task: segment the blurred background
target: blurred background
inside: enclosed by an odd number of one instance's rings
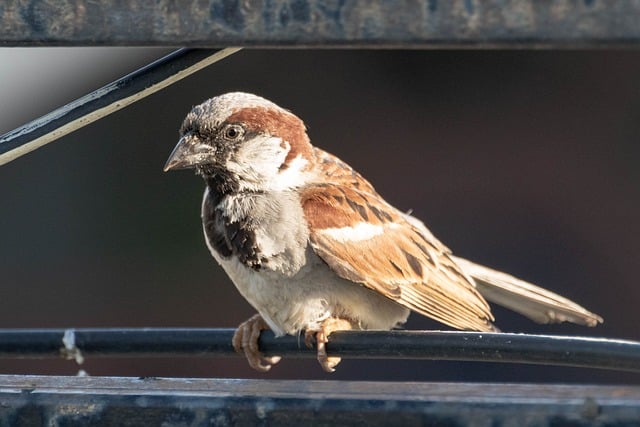
[[[212,96],[234,90],[252,91],[290,109],[306,121],[313,143],[341,157],[366,176],[391,203],[402,210],[412,210],[456,254],[511,273],[565,295],[603,316],[606,322],[594,329],[570,325],[541,326],[494,306],[497,324],[503,331],[640,339],[640,289],[636,282],[640,260],[640,224],[640,53],[634,51],[451,51],[244,50],[148,98],[0,168],[0,328],[165,326],[184,327],[234,327],[254,313],[208,253],[202,234],[199,213],[203,182],[189,171],[164,174],[161,168],[177,140],[177,129],[190,107]],[[252,371],[242,358],[136,359],[88,359],[82,367],[91,375],[340,379],[440,381],[640,383],[640,375],[615,372],[517,365],[415,361],[343,361],[335,374],[325,374],[315,361],[284,360],[266,375]],[[0,134],[10,130],[127,73],[169,51],[161,49],[135,48],[0,48]],[[75,374],[79,368],[68,360],[0,360],[0,373],[45,374]],[[407,329],[442,328],[434,322],[412,314]]]

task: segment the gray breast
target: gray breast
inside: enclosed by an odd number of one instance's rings
[[[216,193],[209,187],[202,204],[202,217],[206,239],[210,247],[224,260],[234,256],[243,264],[255,270],[266,269],[273,270],[289,276],[296,274],[306,261],[305,253],[309,233],[303,218],[303,213],[297,194],[290,192],[264,193],[236,193],[221,195]]]

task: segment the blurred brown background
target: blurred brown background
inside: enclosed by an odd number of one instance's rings
[[[541,326],[496,307],[497,325],[506,331],[640,339],[637,277],[640,229],[640,53],[633,51],[413,51],[245,50],[155,95],[0,168],[0,328],[34,327],[163,326],[232,327],[254,314],[205,249],[198,212],[204,183],[190,172],[162,174],[162,166],[177,140],[177,129],[190,107],[209,97],[234,89],[258,93],[295,112],[306,121],[312,141],[346,160],[372,181],[381,194],[401,210],[412,209],[455,253],[504,270],[570,297],[606,318],[596,330],[570,325]],[[243,359],[88,359],[83,367],[92,375],[176,376],[468,381],[640,382],[640,375],[577,369],[470,363],[398,361],[343,361],[335,375],[324,374],[315,361],[284,360],[267,375],[252,372]],[[154,49],[0,49],[0,132],[5,132],[128,72],[166,51]],[[63,360],[0,360],[0,373],[76,373],[76,365]],[[406,327],[412,329],[441,327],[414,314]]]

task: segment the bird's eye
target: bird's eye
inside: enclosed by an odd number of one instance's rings
[[[244,131],[242,127],[238,125],[228,125],[224,130],[223,134],[225,139],[226,139],[230,141],[235,141],[239,139],[243,135]]]

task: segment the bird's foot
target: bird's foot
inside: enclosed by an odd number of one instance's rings
[[[317,351],[317,359],[323,369],[327,372],[334,372],[336,366],[340,363],[341,359],[340,357],[328,357],[326,350],[326,346],[330,334],[335,331],[352,329],[352,324],[348,320],[336,318],[327,318],[322,324],[318,330],[305,330],[305,343],[308,348],[313,348],[313,344],[312,340],[315,335]]]
[[[245,355],[250,366],[255,369],[262,372],[266,372],[270,370],[272,366],[281,360],[281,356],[275,356],[267,357],[262,354],[259,349],[258,339],[262,330],[268,330],[269,327],[260,315],[256,314],[246,321],[240,324],[236,330],[233,337],[232,342],[234,349],[239,353]]]

